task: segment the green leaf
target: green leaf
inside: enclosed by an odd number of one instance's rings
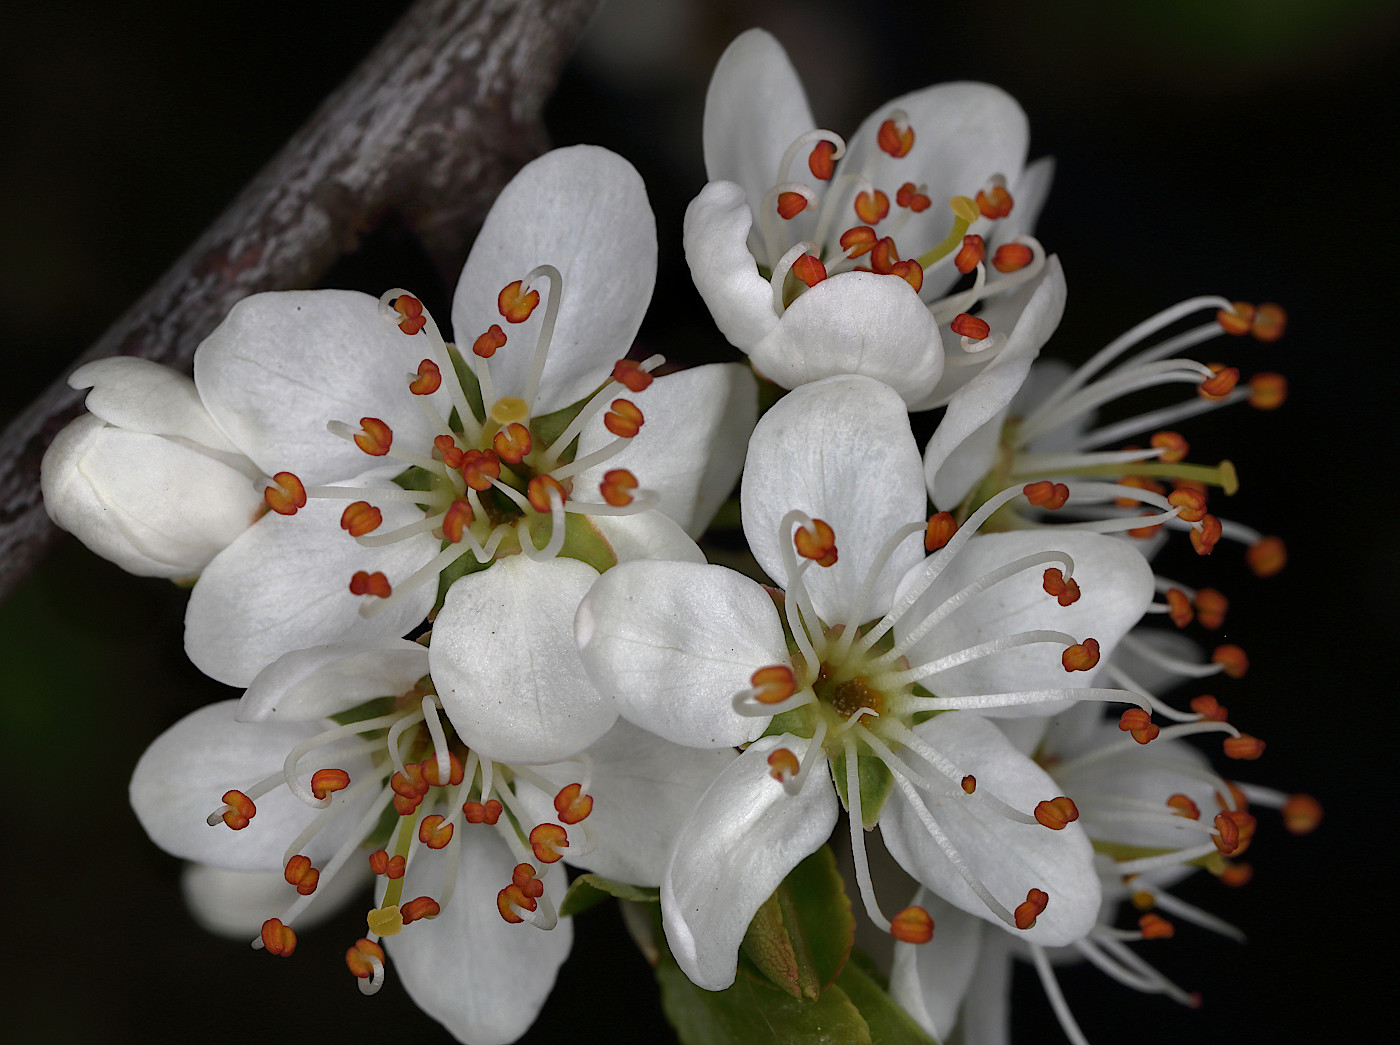
[[[793,997],[814,1000],[834,981],[847,960],[853,943],[855,922],[831,848],[823,846],[796,867],[757,913],[744,939],[742,952],[762,975]]]
[[[559,908],[559,917],[565,917],[577,914],[589,909],[611,896],[626,900],[659,904],[659,889],[642,887],[606,878],[597,874],[587,873],[581,875],[572,882]]]
[[[884,804],[893,788],[893,776],[883,761],[873,755],[857,752],[857,769],[860,792],[863,827],[868,830],[876,825]],[[829,763],[833,779],[843,806],[849,810],[850,806],[847,791],[846,757],[844,753],[830,759]]]
[[[663,1009],[683,1045],[873,1045],[876,1039],[858,1010],[841,988],[832,986],[815,1001],[799,1000],[761,982],[741,975],[727,991],[711,992],[693,985],[668,953],[663,953],[656,970]]]
[[[907,1014],[873,978],[860,968],[860,963],[853,961],[848,963],[836,980],[837,988],[843,990],[868,1025],[872,1039],[882,1045],[938,1045],[935,1041]]]

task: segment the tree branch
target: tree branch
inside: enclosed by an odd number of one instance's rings
[[[540,114],[562,65],[599,0],[420,0],[214,223],[142,297],[8,428],[0,442],[0,600],[40,561],[57,532],[42,507],[38,478],[42,453],[58,430],[79,413],[85,392],[68,388],[66,374],[83,362],[126,353],[188,370],[194,349],[238,299],[259,291],[308,287],[389,212],[399,212],[445,270],[459,263],[492,201],[512,174],[546,146]]]

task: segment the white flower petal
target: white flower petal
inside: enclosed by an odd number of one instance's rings
[[[925,503],[919,457],[903,403],[888,387],[865,377],[845,376],[803,386],[782,399],[759,420],[751,440],[741,490],[743,527],[756,560],[776,583],[787,586],[782,543],[793,538],[779,526],[785,513],[799,509],[830,524],[834,532],[839,561],[831,567],[810,566],[802,577],[820,618],[829,625],[860,622],[884,612],[897,579],[923,556],[922,542],[916,534],[903,543],[882,572],[870,606],[854,605],[877,553],[897,528],[923,519]]]
[[[561,558],[538,562],[519,554],[501,560],[486,570],[465,576],[452,585],[434,624],[429,661],[440,699],[461,740],[484,756],[503,762],[540,763],[567,759],[603,736],[617,719],[614,704],[590,684],[573,639],[573,617],[579,603],[598,575],[594,569],[576,560]]]
[[[620,719],[604,737],[586,751],[592,762],[592,781],[588,792],[594,799],[593,809],[584,824],[599,840],[596,850],[577,859],[565,855],[571,864],[613,879],[644,886],[660,885],[674,838],[707,788],[736,756],[732,749],[701,750],[672,744]],[[532,817],[542,822],[555,820],[553,799],[557,789],[580,780],[581,766],[575,761],[536,766],[534,771],[556,785],[556,791],[548,795],[532,787],[518,785],[517,794]]]
[[[789,872],[827,839],[837,822],[838,800],[828,781],[823,758],[818,758],[811,770],[812,776],[797,795],[789,795],[782,784],[771,776],[766,756],[782,746],[802,758],[808,742],[788,734],[757,740],[716,779],[678,835],[661,890],[663,924],[669,945],[680,967],[695,984],[707,990],[723,990],[735,981],[738,948],[754,915]]]
[[[643,489],[656,492],[660,498],[656,508],[696,537],[707,526],[714,513],[738,481],[748,437],[757,419],[757,387],[750,368],[735,364],[710,364],[660,377],[641,393],[626,393],[646,417],[640,433],[611,458],[576,475],[575,486],[589,500],[610,469],[630,469]],[[616,441],[599,413],[580,435],[578,454],[581,458]]]
[[[767,719],[742,716],[732,709],[732,696],[750,687],[752,673],[763,666],[787,663],[789,658],[776,608],[761,585],[723,567],[695,563],[639,561],[620,565],[602,574],[578,608],[574,629],[583,663],[599,689],[613,698],[620,713],[632,722],[672,742],[693,747],[725,747],[753,740],[766,728]]]
[[[779,325],[770,282],[761,276],[748,242],[754,219],[742,187],[731,181],[710,181],[688,207],[684,218],[683,243],[692,278],[722,335],[733,345],[748,353]]]
[[[1027,378],[1033,361],[1058,325],[1064,310],[1066,291],[1063,273],[1057,257],[1052,256],[1009,334],[1008,341],[992,361],[952,394],[947,410],[925,451],[924,464],[927,484],[935,506],[941,510],[954,508],[990,471],[998,453],[1005,418],[1013,400]]]
[[[257,937],[265,920],[284,911],[296,893],[290,889],[282,871],[247,871],[229,870],[201,863],[189,863],[181,871],[181,889],[185,902],[196,923],[206,930],[221,936],[243,939]],[[295,929],[299,932],[319,925],[337,913],[371,882],[372,876],[364,860],[352,860],[333,877],[320,879],[312,903],[296,918]]]
[[[1089,839],[1077,823],[1058,831],[1006,819],[994,806],[951,785],[945,793],[923,793],[933,818],[973,873],[1008,910],[1014,911],[1032,887],[1044,890],[1049,896],[1048,906],[1030,930],[1016,932],[1018,939],[1053,947],[1080,939],[1092,928],[1099,908],[1100,890]],[[921,738],[998,798],[1028,813],[1037,803],[1062,793],[1056,783],[1028,757],[1019,753],[992,724],[974,714],[956,711],[941,714],[914,729]],[[885,843],[896,860],[922,884],[962,910],[1002,926],[932,838],[899,789],[884,806],[880,824]]]
[[[362,474],[395,474],[405,467],[398,461],[367,456],[354,443],[327,432],[327,422],[340,421],[357,427],[362,417],[377,417],[391,428],[396,443],[426,454],[436,433],[408,390],[408,379],[427,353],[422,340],[414,341],[380,313],[377,299],[357,292],[334,290],[265,292],[242,299],[194,353],[195,381],[206,407],[231,440],[269,475],[282,470],[293,472],[308,486]]]
[[[136,575],[181,578],[196,575],[255,520],[263,500],[247,476],[185,443],[110,426],[94,415],[83,415],[61,430],[45,453],[41,466],[41,487],[47,512],[57,525],[74,534],[92,550]]]
[[[655,509],[629,515],[592,517],[591,521],[609,543],[619,563],[640,559],[684,561],[702,563],[706,561],[704,554],[696,543],[675,521]]]
[[[936,1040],[946,1041],[957,1022],[958,1011],[973,979],[986,927],[982,920],[971,916],[947,903],[930,891],[920,888],[911,903],[926,908],[935,925],[933,939],[924,944],[895,943],[889,993],[899,1005]]]
[[[749,205],[756,214],[765,193],[779,180],[808,180],[807,153],[798,155],[790,172],[778,172],[778,165],[789,145],[798,137],[816,127],[802,85],[783,47],[767,32],[753,28],[735,37],[716,65],[706,95],[703,125],[703,150],[708,181],[734,181],[743,187]]]
[[[935,387],[943,370],[943,350],[938,325],[911,286],[899,277],[862,272],[844,272],[831,277],[804,291],[784,312],[777,327],[748,351],[756,370],[783,387],[790,388],[835,375],[858,374],[884,382],[898,392],[907,405],[923,400]]]
[[[1011,938],[1007,934],[986,933],[964,1004],[961,1023],[961,1045],[1007,1045],[1011,1041],[1010,1022],[1012,963]]]
[[[135,432],[181,436],[214,450],[237,453],[237,449],[227,438],[206,409],[191,377],[174,370],[139,357],[118,356],[96,360],[79,367],[69,378],[69,385],[75,389],[90,388],[84,404],[90,412],[112,425]]]
[[[418,643],[395,637],[352,643],[337,643],[293,651],[280,657],[255,677],[239,703],[237,718],[242,722],[274,721],[300,721],[326,718],[347,711],[369,700],[387,696],[396,697],[412,689],[417,680],[428,673],[428,649]]]
[[[1154,595],[1151,569],[1136,549],[1112,537],[1054,527],[1028,531],[977,536],[968,542],[908,613],[895,625],[896,637],[902,636],[947,599],[995,569],[1023,557],[1048,552],[1066,553],[1074,560],[1074,577],[1082,592],[1079,600],[1066,608],[1043,590],[1044,565],[1030,568],[979,593],[933,628],[908,654],[915,666],[1000,637],[1033,630],[1055,630],[1069,634],[1081,642],[1091,637],[1100,642],[1101,666],[1112,654],[1119,640],[1140,618]],[[926,678],[923,684],[939,696],[950,696],[1089,686],[1100,670],[1066,672],[1060,660],[1064,647],[1054,643],[1035,643],[992,654]],[[1064,709],[1062,704],[989,709],[991,715],[1048,715]],[[906,584],[921,574],[910,572]]]
[[[518,325],[505,324],[496,305],[500,290],[542,264],[554,265],[563,276],[561,304],[533,413],[547,413],[577,401],[599,385],[614,362],[628,352],[651,296],[655,278],[657,248],[655,222],[641,178],[629,162],[604,148],[583,145],[553,150],[526,165],[505,188],[492,206],[461,274],[453,300],[452,323],[457,342],[468,346],[493,324],[501,324],[509,340],[489,361],[495,394],[523,396],[550,288],[545,280],[539,282],[540,304],[529,319]]]
[[[359,570],[384,572],[392,586],[431,560],[439,542],[423,533],[384,547],[364,548],[341,529],[339,521],[343,506],[339,501],[313,499],[294,516],[267,514],[210,563],[192,592],[185,619],[185,646],[190,659],[206,674],[232,685],[247,685],[261,669],[289,651],[336,642],[365,640],[404,634],[421,621],[433,605],[435,585],[430,582],[396,599],[381,611],[365,617],[360,611],[367,597],[350,594],[349,579]],[[390,502],[382,505],[385,532],[421,517],[418,509]]]
[[[244,790],[280,769],[291,748],[328,728],[328,722],[268,723],[236,723],[233,717],[238,702],[231,700],[209,705],[190,714],[162,734],[143,752],[130,782],[130,803],[145,831],[159,847],[179,857],[232,870],[281,871],[283,849],[320,813],[281,787],[255,800],[256,811],[248,826],[236,832],[221,822],[211,828],[205,819],[222,805],[222,796],[231,789]],[[358,814],[347,809],[304,850],[315,864],[344,841]],[[352,780],[371,769],[368,760],[361,756],[351,759],[338,758],[333,765],[350,773]],[[300,767],[303,785],[323,763],[307,758]]]
[[[510,882],[515,861],[506,845],[493,833],[478,829],[452,845],[459,846],[455,893],[437,917],[414,922],[386,941],[390,966],[387,975],[398,977],[414,1003],[445,1026],[458,1040],[473,1045],[506,1045],[517,1040],[535,1020],[572,945],[572,922],[565,918],[553,930],[541,931],[527,924],[506,924],[496,908],[496,893]],[[421,850],[410,863],[404,882],[404,897],[441,896],[446,853]],[[557,908],[568,884],[558,872],[545,878],[545,893]]]

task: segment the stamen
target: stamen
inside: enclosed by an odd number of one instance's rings
[[[848,736],[843,741],[846,775],[846,791],[849,827],[854,869],[860,897],[870,919],[878,927],[886,931],[892,931],[891,923],[885,917],[879,907],[874,891],[865,844],[857,749],[855,741]]]
[[[914,145],[914,132],[908,121],[907,115],[902,110],[896,110],[891,116],[882,122],[877,132],[877,144],[885,152],[895,158],[901,158],[907,155]]]
[[[823,567],[830,567],[838,561],[838,551],[835,543],[834,532],[829,524],[819,519],[812,519],[809,525],[799,527],[793,534],[793,540],[797,553]]]
[[[789,748],[777,748],[768,755],[766,761],[770,768],[770,776],[780,782],[785,783],[797,774],[800,768],[800,763],[796,755]]]
[[[621,438],[632,438],[638,433],[644,421],[644,417],[640,409],[630,401],[620,398],[613,401],[609,412],[604,415],[604,425],[612,434]]]
[[[525,281],[516,280],[502,288],[498,295],[497,303],[499,312],[509,323],[516,324],[526,321],[539,304],[540,296],[537,290],[524,291]]]
[[[384,574],[378,570],[372,573],[363,570],[355,572],[349,583],[349,590],[354,596],[369,595],[387,599],[392,593],[392,588]]]
[[[962,245],[954,258],[954,266],[961,273],[966,274],[972,272],[978,265],[982,263],[986,255],[985,242],[982,236],[975,234],[970,234],[963,237]]]
[[[293,515],[307,503],[307,493],[303,484],[295,474],[284,471],[275,474],[271,480],[264,480],[265,486],[263,493],[265,502],[272,511],[282,515]]]
[[[586,819],[591,813],[593,805],[593,796],[584,793],[581,783],[572,783],[561,789],[554,798],[554,807],[561,823],[571,825]]]
[[[423,305],[420,300],[407,294],[401,294],[393,299],[392,306],[395,312],[402,317],[398,325],[402,332],[408,335],[414,335],[423,329],[426,322]]]
[[[1220,666],[1226,675],[1232,678],[1241,678],[1247,673],[1249,663],[1247,656],[1241,647],[1233,644],[1225,644],[1216,648],[1212,655],[1212,662]]]
[[[518,422],[511,422],[508,426],[498,431],[493,438],[493,446],[500,459],[511,464],[518,464],[531,452],[532,440],[528,427]]]
[[[920,906],[909,906],[895,915],[890,924],[890,933],[899,941],[912,944],[923,944],[930,941],[934,934],[934,923],[926,909]]]
[[[1100,648],[1097,640],[1088,637],[1084,642],[1070,645],[1062,654],[1061,658],[1064,669],[1068,672],[1092,670],[1098,663],[1100,658]]]
[[[1159,727],[1151,721],[1151,717],[1149,713],[1139,708],[1132,708],[1123,712],[1119,721],[1118,728],[1122,731],[1130,733],[1134,741],[1140,744],[1145,745],[1158,737],[1161,731]]]
[[[924,545],[926,551],[931,553],[945,547],[957,530],[957,523],[951,512],[941,511],[930,517],[925,530]]]
[[[1220,399],[1227,395],[1235,386],[1238,382],[1240,375],[1237,368],[1229,367],[1217,363],[1207,365],[1214,375],[1199,383],[1198,391],[1201,396],[1208,399]]]
[[[1004,177],[995,174],[989,181],[986,189],[978,191],[975,198],[978,208],[982,215],[990,220],[994,220],[1008,216],[1012,211],[1014,203],[1012,196],[1005,187]]]
[[[371,994],[377,992],[384,978],[384,964],[386,960],[383,949],[377,944],[365,938],[357,939],[353,946],[346,951],[345,959],[347,967],[352,974],[360,980],[362,993]],[[367,986],[365,980],[371,981]]]
[[[1287,383],[1283,375],[1271,372],[1256,373],[1250,380],[1248,397],[1250,405],[1260,410],[1272,410],[1284,405],[1287,393]]]
[[[790,665],[773,665],[756,670],[751,677],[751,683],[755,689],[751,698],[762,704],[769,705],[779,703],[791,697],[796,691],[796,681]]]
[[[1246,550],[1246,562],[1253,573],[1257,576],[1263,578],[1274,576],[1282,570],[1286,564],[1287,558],[1286,547],[1282,539],[1275,536],[1264,536],[1254,543]]]
[[[1047,893],[1037,888],[1033,888],[1028,891],[1025,901],[1017,906],[1014,915],[1015,924],[1018,929],[1027,930],[1034,927],[1039,915],[1043,913],[1047,906],[1049,897]]]
[[[295,949],[297,941],[295,932],[278,918],[270,918],[263,923],[260,935],[260,941],[263,947],[271,954],[283,957],[290,957]]]
[[[1034,259],[1034,252],[1030,246],[1021,242],[1004,243],[996,248],[992,258],[992,266],[1000,273],[1010,273],[1022,270],[1032,263]]]
[[[1244,760],[1255,760],[1262,756],[1266,746],[1264,741],[1247,734],[1242,734],[1236,737],[1227,737],[1223,743],[1223,749],[1226,756],[1233,759]]]
[[[810,289],[827,278],[827,271],[821,260],[809,253],[804,253],[793,262],[791,269],[792,274]]]
[[[416,396],[424,396],[433,394],[441,387],[442,381],[441,371],[437,364],[431,360],[426,358],[420,361],[416,374],[410,381],[409,386],[411,392]]]
[[[966,313],[961,313],[953,319],[950,325],[952,332],[966,338],[976,341],[984,340],[991,334],[991,329],[988,323],[980,318]]]
[[[209,821],[211,826],[221,820],[233,830],[240,830],[247,827],[256,813],[255,803],[243,792],[236,790],[230,790],[223,795],[221,800],[225,805],[225,809],[210,815]]]
[[[300,854],[291,858],[286,864],[284,871],[284,878],[289,885],[295,886],[299,894],[304,896],[312,894],[316,889],[319,878],[319,871],[312,866],[309,858]]]
[[[1039,802],[1033,810],[1036,821],[1051,830],[1060,831],[1079,818],[1079,812],[1073,801],[1066,796],[1059,796],[1053,799]]]
[[[382,523],[382,511],[365,501],[356,501],[346,507],[341,515],[340,526],[353,537],[360,537],[377,529]]]

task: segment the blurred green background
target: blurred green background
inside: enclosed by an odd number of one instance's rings
[[[1077,359],[1155,310],[1198,292],[1284,303],[1292,319],[1284,342],[1222,345],[1245,370],[1278,369],[1290,376],[1292,399],[1278,414],[1220,413],[1186,430],[1200,459],[1233,458],[1244,481],[1227,514],[1289,539],[1291,566],[1274,581],[1256,582],[1225,547],[1202,569],[1179,558],[1182,579],[1221,587],[1233,601],[1226,636],[1251,652],[1251,676],[1214,691],[1270,749],[1242,777],[1320,796],[1329,815],[1317,835],[1295,840],[1262,815],[1251,887],[1232,893],[1208,878],[1182,893],[1250,933],[1245,949],[1188,928],[1143,954],[1207,1003],[1194,1014],[1074,968],[1061,976],[1072,1009],[1096,1045],[1183,1039],[1306,1041],[1342,1033],[1380,993],[1394,789],[1392,649],[1396,494],[1385,474],[1394,452],[1396,214],[1391,156],[1397,118],[1399,13],[1393,3],[1316,0],[1180,0],[1174,3],[961,4],[719,3],[613,0],[570,67],[547,117],[556,144],[590,141],[621,151],[644,173],[658,214],[662,252],[657,297],[640,339],[683,361],[732,358],[690,285],[680,248],[680,214],[703,182],[699,130],[704,88],[716,57],[736,31],[761,24],[782,39],[806,81],[819,122],[846,133],[885,98],[943,79],[989,79],[1015,94],[1031,116],[1033,156],[1054,153],[1059,175],[1039,235],[1062,258],[1071,290],[1067,316],[1049,352]],[[180,906],[177,863],[148,843],[125,803],[127,778],[145,744],[190,709],[230,693],[198,676],[180,649],[184,593],[163,582],[131,578],[68,539],[0,611],[0,717],[7,909],[7,1041],[39,1043],[237,1041],[257,1037],[447,1040],[393,982],[374,1000],[359,998],[340,962],[360,916],[305,934],[295,959],[283,963],[200,932]],[[163,271],[354,65],[406,5],[368,0],[221,5],[63,0],[10,16],[0,52],[0,353],[0,414],[7,419],[58,374]],[[649,975],[607,907],[581,917],[575,955],[530,1040],[666,1040]],[[401,283],[443,309],[449,287],[399,232],[379,233],[324,282],[374,292]],[[1063,1041],[1033,977],[1021,976],[1016,991],[1017,1043]]]

